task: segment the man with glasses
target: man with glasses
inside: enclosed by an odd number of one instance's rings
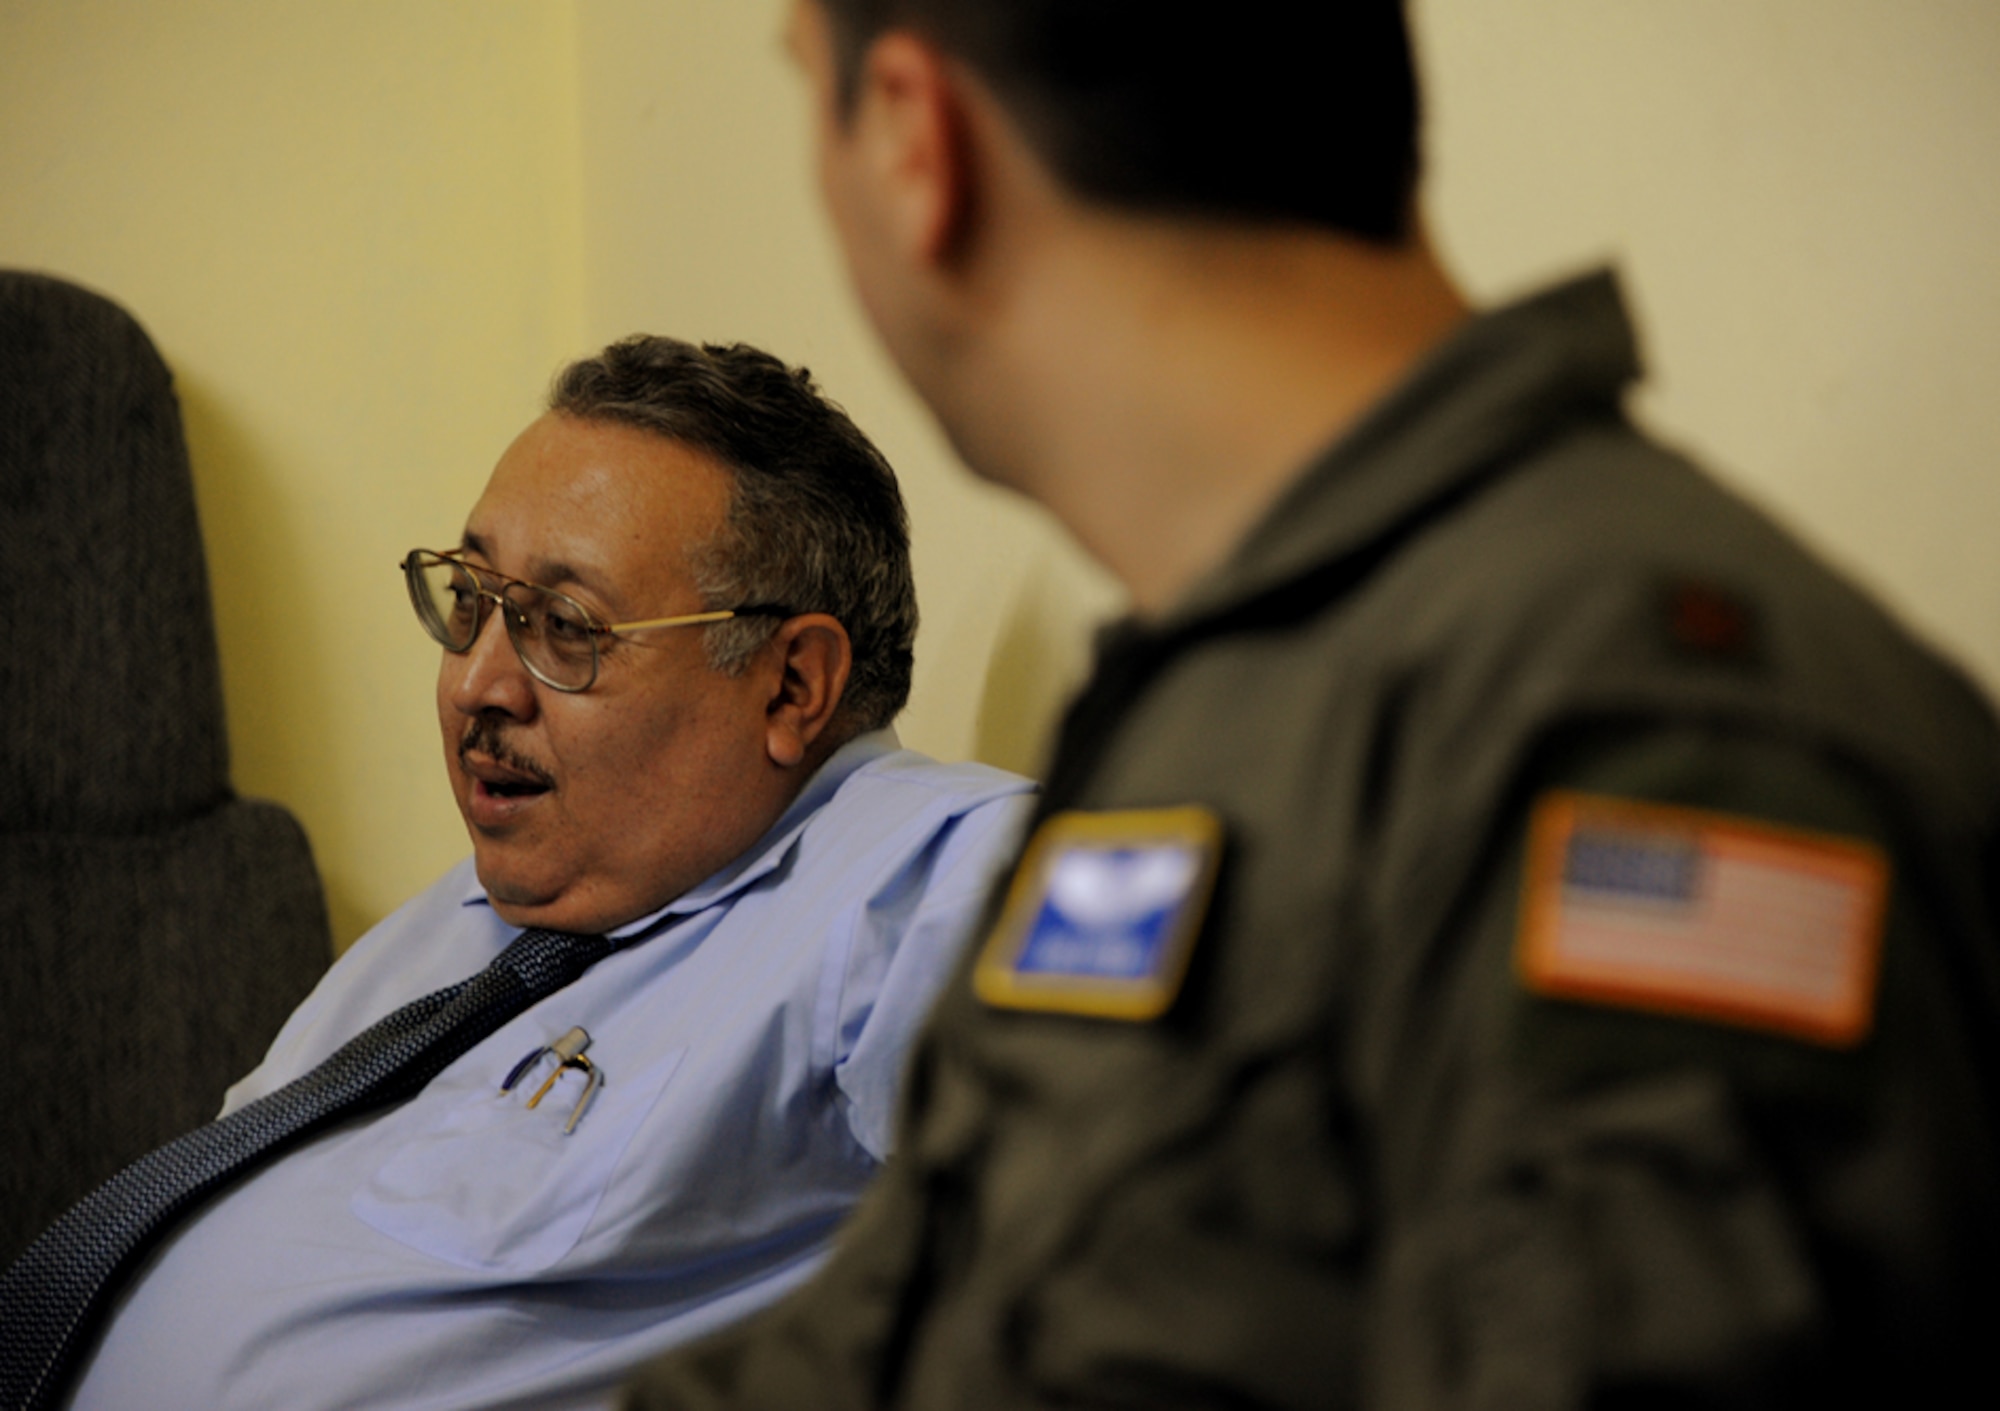
[[[228,1094],[230,1112],[287,1086],[391,1010],[477,973],[526,927],[610,939],[610,954],[479,1042],[405,1102],[339,1125],[241,1178],[164,1236],[78,1371],[76,1406],[592,1405],[644,1356],[756,1309],[804,1277],[886,1154],[901,1057],[1022,819],[1027,783],[976,765],[945,766],[899,749],[888,726],[908,695],[916,617],[903,507],[891,471],[864,436],[798,372],[753,349],[634,337],[562,372],[544,414],[506,450],[454,547],[412,550],[401,566],[419,622],[443,648],[436,696],[448,776],[472,840],[472,858],[356,943],[285,1026],[264,1063]]]
[[[766,1321],[666,1359],[638,1397],[644,1407],[1511,1407],[1951,1404],[1990,1380],[2000,1221],[2000,730],[1975,688],[1769,522],[1623,417],[1638,360],[1614,279],[1600,271],[1487,313],[1465,306],[1417,218],[1418,92],[1402,4],[1386,0],[1173,7],[1130,0],[797,0],[791,42],[812,89],[822,189],[859,296],[889,351],[975,470],[1043,502],[1130,587],[1137,614],[1101,638],[1097,671],[1066,717],[1032,835],[990,931],[970,951],[915,1051],[899,1152],[819,1278]]]

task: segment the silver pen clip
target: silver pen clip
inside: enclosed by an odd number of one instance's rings
[[[543,1057],[553,1055],[557,1060],[556,1065],[526,1104],[527,1109],[534,1109],[564,1070],[578,1071],[585,1076],[585,1088],[563,1128],[565,1135],[572,1133],[597,1090],[604,1082],[602,1071],[584,1055],[592,1040],[581,1026],[574,1026],[553,1043],[533,1049],[517,1063],[500,1086],[501,1095],[508,1094]]]

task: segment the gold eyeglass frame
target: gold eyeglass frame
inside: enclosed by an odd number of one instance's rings
[[[447,564],[464,572],[472,582],[476,600],[490,600],[500,608],[508,639],[524,668],[537,680],[555,690],[571,694],[587,691],[597,678],[603,637],[668,627],[700,626],[747,616],[793,616],[791,609],[764,604],[607,624],[573,598],[557,590],[471,563],[455,554],[418,548],[408,552],[400,564],[413,607],[428,636],[456,655],[469,651],[484,629],[490,610],[481,602],[476,608],[472,631],[462,644],[453,642],[423,583],[424,569]],[[590,635],[591,652],[588,677],[574,686],[554,679],[527,656],[519,635],[530,627],[526,612],[504,594],[516,585],[556,599],[571,607]]]

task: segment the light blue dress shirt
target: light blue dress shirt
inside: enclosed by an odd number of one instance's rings
[[[808,1275],[887,1151],[902,1062],[917,1028],[963,947],[994,872],[1008,860],[1029,806],[1027,781],[976,765],[943,765],[900,749],[886,730],[852,742],[830,759],[768,835],[733,864],[652,916],[614,933],[630,943],[460,1058],[409,1103],[330,1131],[229,1190],[178,1229],[129,1286],[73,1397],[79,1408],[562,1407],[604,1405],[621,1377],[645,1358],[768,1304]],[[228,1093],[226,1111],[296,1078],[381,1014],[482,968],[517,932],[491,911],[467,861],[357,942],[287,1022],[263,1063]],[[604,1080],[570,1135],[563,1134],[585,1078],[565,1071],[533,1111],[525,1105],[554,1067],[547,1058],[507,1096],[498,1089],[518,1059],[582,1025]]]

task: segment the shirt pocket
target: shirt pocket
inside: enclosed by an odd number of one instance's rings
[[[565,1072],[532,1111],[526,1105],[548,1073],[548,1059],[505,1095],[481,1063],[456,1065],[464,1072],[442,1074],[422,1095],[385,1121],[382,1136],[394,1153],[350,1199],[350,1210],[367,1225],[411,1249],[462,1268],[515,1275],[533,1274],[553,1266],[573,1248],[597,1211],[613,1172],[687,1052],[679,1048],[656,1056],[639,1072],[608,1072],[572,1133],[563,1131],[584,1089],[581,1074]]]

